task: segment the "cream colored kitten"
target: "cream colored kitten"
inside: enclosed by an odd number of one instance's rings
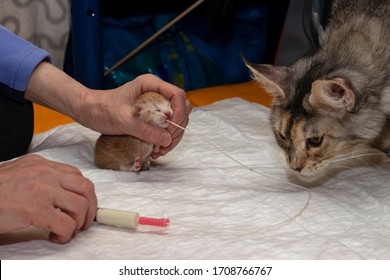
[[[137,172],[141,170],[147,170],[150,165],[150,157],[153,150],[153,145],[145,142],[135,137],[128,135],[101,135],[96,142],[95,151],[95,162],[98,167],[104,169],[108,169],[124,171],[130,171]],[[149,92],[143,94],[137,98],[133,105],[133,115],[139,118],[144,122],[153,124],[163,128],[168,127],[169,123],[167,122],[172,116],[173,112],[170,105],[170,102],[161,95],[153,92]]]

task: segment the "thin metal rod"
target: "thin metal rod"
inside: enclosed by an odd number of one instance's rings
[[[165,31],[168,29],[181,19],[186,15],[193,10],[198,6],[206,0],[199,0],[193,4],[188,8],[164,26],[154,34],[129,53],[116,63],[104,73],[104,76],[106,76],[121,65],[131,57],[137,53],[142,49],[148,44],[155,39]]]

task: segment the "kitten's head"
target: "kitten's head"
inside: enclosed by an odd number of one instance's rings
[[[360,77],[359,73],[352,71],[327,71],[321,67],[317,67],[309,60],[302,60],[291,67],[283,67],[268,65],[256,65],[247,63],[253,78],[265,88],[273,97],[271,116],[271,124],[278,144],[284,151],[291,170],[303,181],[311,182],[323,177],[336,167],[346,166],[347,159],[357,158],[362,162],[367,159],[362,155],[374,154],[379,155],[378,150],[374,149],[372,144],[374,140],[380,133],[385,121],[383,114],[375,108],[373,100],[363,100],[359,91],[363,89],[364,77]]]
[[[152,92],[148,92],[139,96],[134,103],[134,107],[135,109],[133,114],[141,119],[145,122],[157,125],[160,127],[165,128],[169,126],[167,120],[171,119],[173,112],[170,102],[163,95],[156,93]]]

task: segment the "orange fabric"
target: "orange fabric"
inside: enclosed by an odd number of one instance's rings
[[[248,101],[258,103],[268,107],[270,107],[271,102],[272,98],[266,93],[264,89],[254,82],[250,80],[250,82],[212,87],[200,89],[188,92],[187,96],[189,100],[194,107],[203,106],[225,99],[239,97]]]
[[[272,99],[260,86],[251,81],[238,84],[227,85],[205,88],[187,92],[187,96],[193,107],[204,106],[220,100],[236,97],[239,97],[251,102],[255,102],[269,107]],[[62,114],[36,104],[34,104],[34,116],[35,120],[34,133],[40,133],[60,125],[74,122],[74,120]]]
[[[55,111],[39,105],[38,104],[34,104],[34,133],[39,133],[44,132],[59,125],[61,125],[69,123],[74,122],[74,120],[62,114]]]

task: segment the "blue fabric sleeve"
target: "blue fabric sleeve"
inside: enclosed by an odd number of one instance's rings
[[[17,36],[7,29],[0,25],[0,93],[20,102],[25,102],[24,95],[30,76],[39,63],[45,60],[50,60],[50,56],[48,52]]]

